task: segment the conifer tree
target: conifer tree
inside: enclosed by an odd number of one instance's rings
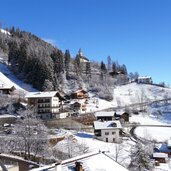
[[[66,78],[70,77],[69,76],[69,71],[71,58],[69,50],[66,50],[65,53],[64,57],[65,59],[65,64]]]
[[[82,73],[82,68],[80,60],[80,54],[77,54],[75,59],[74,62],[75,67],[77,75],[81,75]]]
[[[150,160],[149,153],[150,152],[146,151],[143,145],[139,143],[136,144],[136,145],[132,147],[131,152],[131,162],[130,166],[129,166],[132,171],[141,171],[150,170],[152,169],[152,165]]]
[[[102,72],[105,73],[107,72],[106,66],[104,62],[102,60],[101,64],[101,68],[100,66]]]
[[[88,82],[91,78],[91,67],[90,62],[86,62],[86,75],[88,79]]]

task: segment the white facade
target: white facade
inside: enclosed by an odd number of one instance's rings
[[[57,91],[53,91],[51,92],[33,92],[26,95],[27,100],[29,105],[32,105],[36,107],[36,111],[39,117],[43,119],[47,119],[51,118],[56,117],[56,114],[59,113],[62,104],[59,99],[59,93]]]
[[[120,141],[119,133],[119,129],[115,129],[111,130],[107,129],[105,130],[101,130],[101,137],[97,138],[99,139],[106,142],[114,142],[119,143]]]
[[[95,138],[96,138],[103,141],[108,142],[112,142],[110,143],[114,142],[117,143],[121,142],[121,139],[119,135],[120,129],[122,129],[122,127],[120,121],[104,121],[106,122],[95,121],[94,124],[94,130]]]

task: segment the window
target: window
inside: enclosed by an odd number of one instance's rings
[[[115,142],[115,138],[113,138],[113,142]]]
[[[112,132],[112,135],[115,135],[116,133],[117,132]]]
[[[109,132],[105,132],[105,135],[109,135]]]
[[[106,142],[108,142],[108,138],[106,138]]]

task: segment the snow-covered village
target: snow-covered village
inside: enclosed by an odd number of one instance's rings
[[[144,1],[115,1],[82,0],[82,2],[75,0],[71,2],[66,0],[36,1],[26,0],[24,4],[21,0],[1,2],[3,15],[0,19],[0,171],[171,171],[171,107],[170,52],[170,32],[171,2],[158,0]]]

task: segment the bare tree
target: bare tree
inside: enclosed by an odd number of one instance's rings
[[[15,124],[14,131],[16,135],[16,136],[14,139],[14,143],[16,148],[20,151],[24,151],[24,158],[29,159],[31,159],[31,155],[33,155],[35,158],[37,154],[43,154],[44,152],[47,148],[47,130],[46,128],[41,121],[36,118],[36,113],[35,115],[34,110],[29,108],[30,109],[28,109],[22,113],[22,117],[18,120],[17,124]]]

